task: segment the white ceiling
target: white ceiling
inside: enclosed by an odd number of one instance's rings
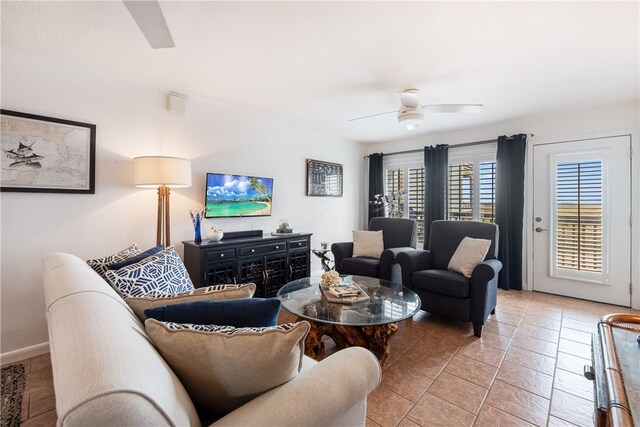
[[[100,2],[1,2],[1,47],[170,91],[246,105],[254,110],[286,115],[286,119],[354,141],[377,142],[477,126],[532,114],[639,99],[640,14],[638,2],[202,2],[161,1],[161,5],[177,48],[153,51],[120,1]],[[409,132],[390,115],[354,122],[348,119],[398,108],[400,89],[420,88],[422,103],[485,103],[484,112],[472,114],[429,114],[418,130]]]

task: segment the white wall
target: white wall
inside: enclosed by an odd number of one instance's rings
[[[457,144],[494,139],[501,135],[524,133],[528,134],[528,146],[540,143],[558,142],[578,137],[602,137],[620,132],[631,133],[635,153],[632,165],[633,173],[632,184],[636,195],[640,186],[640,143],[637,131],[640,127],[640,100],[636,99],[627,102],[571,111],[561,111],[526,117],[480,127],[445,133],[425,135],[384,143],[366,145],[367,154],[378,152],[388,153],[422,148],[427,145],[442,144]],[[634,290],[632,306],[640,310],[640,235],[640,227],[636,218],[632,234],[632,256],[636,262],[632,264],[632,279]],[[528,226],[531,222],[531,204],[525,201],[525,250],[523,254],[526,261],[531,248],[527,241],[529,235]],[[632,209],[632,216],[640,219],[640,198],[634,197]],[[525,198],[532,192],[532,183],[526,179]],[[524,265],[523,280],[527,279],[528,267],[525,261]],[[533,167],[529,156],[527,162],[527,169]],[[437,120],[437,115],[432,115],[426,119]],[[526,282],[523,287],[528,287]]]
[[[41,273],[41,258],[53,251],[71,252],[84,259],[106,255],[136,242],[143,248],[155,245],[156,191],[133,188],[132,158],[141,155],[169,155],[192,159],[193,187],[172,190],[172,243],[182,252],[180,241],[193,239],[193,231],[187,209],[202,207],[204,200],[205,171],[274,177],[273,213],[269,218],[231,218],[204,221],[203,234],[214,222],[226,231],[254,229],[275,230],[279,217],[290,217],[296,230],[313,232],[312,245],[318,247],[320,241],[334,242],[351,238],[351,230],[360,226],[364,214],[359,195],[363,192],[364,147],[359,144],[334,138],[316,131],[303,128],[267,113],[206,99],[191,98],[186,115],[176,115],[165,110],[165,95],[171,88],[142,87],[10,51],[2,50],[1,106],[5,109],[97,124],[96,195],[28,193],[1,193],[1,352],[4,360],[29,353],[14,351],[34,346],[31,353],[46,351],[46,347],[37,345],[48,341]],[[340,198],[305,197],[306,157],[344,164],[344,196]],[[313,256],[312,272],[321,270],[317,258]]]

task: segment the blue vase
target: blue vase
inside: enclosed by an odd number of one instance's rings
[[[194,229],[195,233],[195,237],[194,239],[195,243],[200,243],[202,242],[201,231],[201,220],[199,214],[195,219]]]

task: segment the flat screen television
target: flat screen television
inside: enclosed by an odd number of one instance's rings
[[[205,218],[236,217],[267,216],[271,216],[272,206],[273,179],[260,177],[249,176],[207,173],[206,182]]]

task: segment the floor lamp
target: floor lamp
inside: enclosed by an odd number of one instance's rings
[[[141,188],[157,188],[158,192],[157,245],[162,244],[166,249],[170,244],[170,188],[183,188],[191,186],[191,164],[189,160],[172,157],[150,156],[138,157],[133,159],[134,167],[134,186]]]

